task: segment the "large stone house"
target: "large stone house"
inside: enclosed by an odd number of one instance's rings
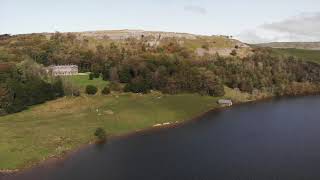
[[[52,74],[54,76],[60,76],[77,75],[78,73],[78,66],[76,65],[52,65],[47,68],[47,72]]]

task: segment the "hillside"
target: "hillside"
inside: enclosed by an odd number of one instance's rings
[[[67,152],[93,140],[93,133],[96,127],[102,127],[106,129],[108,134],[117,135],[140,130],[145,128],[149,128],[157,124],[179,122],[190,118],[217,107],[216,98],[188,94],[175,96],[158,94],[150,94],[142,96],[135,94],[128,94],[118,95],[117,94],[106,96],[88,96],[73,98],[63,98],[33,107],[23,112],[1,117],[0,122],[1,137],[0,142],[0,155],[1,153],[0,169],[13,169],[22,168],[53,156],[61,155]]]
[[[125,31],[107,31],[75,33],[48,33],[7,36],[0,36],[0,106],[0,131],[3,132],[0,141],[0,154],[4,155],[0,162],[0,169],[16,169],[38,162],[49,157],[62,154],[94,139],[93,134],[96,128],[104,128],[111,136],[139,130],[161,124],[174,123],[188,119],[208,110],[219,107],[216,102],[220,99],[230,99],[234,102],[241,102],[275,96],[289,96],[320,93],[320,64],[299,60],[275,51],[282,49],[262,48],[252,49],[245,44],[225,36],[204,36],[176,33],[133,31]],[[78,66],[80,74],[66,77],[55,77],[46,71],[45,67],[54,64],[73,64]],[[88,86],[95,90],[90,92]],[[307,59],[305,55],[301,54],[302,58]]]
[[[275,55],[281,55],[288,56],[292,56],[304,61],[308,61],[318,63],[320,63],[320,50],[312,50],[304,49],[286,48],[273,48],[272,51]]]
[[[3,114],[21,111],[31,105],[42,103],[66,95],[80,94],[79,88],[83,89],[89,83],[96,86],[100,89],[112,81],[112,89],[122,92],[147,93],[154,89],[169,94],[188,93],[198,93],[202,95],[217,96],[224,96],[224,86],[252,94],[261,93],[268,93],[280,95],[291,95],[317,92],[318,88],[320,65],[308,61],[316,62],[317,54],[308,56],[301,53],[293,54],[299,58],[290,57],[293,52],[286,53],[270,48],[260,48],[252,49],[245,44],[225,36],[204,36],[181,33],[155,32],[128,30],[109,31],[66,33],[46,33],[9,36],[2,36],[0,42],[0,60],[4,62],[14,62],[14,68],[1,76],[0,81],[4,98],[0,101]],[[80,73],[91,72],[91,77],[100,78],[93,80],[80,76],[76,79],[66,80],[62,83],[60,79],[51,78],[43,67],[55,64],[72,64],[77,65]],[[72,86],[76,82],[82,82],[80,86]],[[13,94],[16,90],[19,93]]]
[[[199,56],[219,54],[221,56],[230,56],[232,51],[236,51],[238,56],[243,57],[248,56],[251,52],[251,48],[247,45],[235,39],[233,39],[227,36],[215,36],[217,35],[209,36],[199,35],[184,33],[168,32],[154,31],[132,30],[107,30],[103,31],[72,32],[58,33],[73,39],[73,42],[77,41],[77,43],[82,44],[95,52],[97,45],[107,46],[114,42],[119,46],[125,48],[131,48],[130,45],[136,46],[140,44],[145,45],[149,49],[161,47],[175,40],[180,46],[193,53]],[[8,51],[16,51],[22,48],[26,49],[27,48],[33,49],[35,47],[26,47],[29,46],[38,46],[58,34],[56,33],[34,33],[32,34],[24,34],[11,36],[7,35],[0,35],[0,61],[9,61],[8,58],[15,59],[12,54],[8,54]]]
[[[280,48],[292,48],[299,49],[316,50],[320,50],[320,42],[273,42],[269,43],[255,44],[255,46],[262,47]]]

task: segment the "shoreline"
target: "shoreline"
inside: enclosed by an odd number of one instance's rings
[[[114,140],[118,140],[124,138],[128,138],[135,135],[146,133],[155,132],[160,130],[165,129],[177,128],[187,124],[188,123],[194,122],[199,120],[208,114],[216,112],[246,104],[252,104],[270,100],[281,98],[288,98],[308,96],[314,95],[313,93],[308,95],[288,96],[278,97],[274,96],[270,96],[250,101],[236,102],[230,107],[221,106],[202,112],[198,115],[195,116],[188,119],[177,122],[174,122],[167,124],[159,126],[155,126],[147,127],[143,129],[116,135],[110,135],[107,141]],[[0,176],[12,175],[24,172],[30,171],[34,168],[40,168],[44,166],[56,165],[56,164],[69,158],[79,152],[91,146],[96,144],[96,141],[90,141],[83,144],[60,155],[52,156],[47,157],[47,158],[36,163],[31,164],[19,169],[14,169],[12,170],[8,169],[0,170]]]
[[[223,110],[237,106],[250,103],[254,103],[262,101],[269,100],[274,98],[272,95],[271,97],[267,97],[260,99],[249,101],[240,102],[236,102],[231,106],[230,107],[220,106],[210,109],[188,119],[177,122],[172,122],[168,124],[164,123],[160,126],[155,126],[147,127],[143,129],[125,133],[124,134],[112,135],[109,136],[107,141],[120,139],[125,138],[139,134],[147,133],[164,129],[168,129],[180,127],[188,123],[200,120],[203,117],[210,113]],[[1,170],[0,168],[0,178],[1,176],[2,175],[15,174],[23,172],[32,170],[34,168],[50,165],[53,165],[59,162],[63,161],[82,150],[96,144],[96,141],[90,141],[86,143],[85,143],[74,149],[72,149],[68,151],[63,154],[54,156],[50,156],[36,163],[31,164],[19,169],[15,169],[11,170],[9,169]]]

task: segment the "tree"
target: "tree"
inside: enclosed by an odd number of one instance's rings
[[[123,91],[123,88],[120,83],[116,82],[110,82],[109,86],[110,88],[110,90],[115,91]]]
[[[94,72],[93,74],[94,78],[99,78],[100,77],[100,73],[98,72]]]
[[[100,127],[96,129],[94,133],[94,135],[97,139],[97,140],[101,142],[106,140],[107,134],[106,136],[106,131],[102,128]]]
[[[253,91],[253,87],[252,82],[251,80],[246,80],[248,81],[242,81],[240,84],[239,88],[242,92],[243,91],[251,93]]]
[[[86,93],[90,95],[95,95],[96,94],[98,90],[96,86],[91,85],[87,85],[86,88]]]
[[[110,88],[107,86],[105,86],[101,92],[103,95],[107,95],[110,94]]]
[[[124,66],[119,72],[119,79],[121,83],[126,83],[130,82],[130,81],[132,77],[131,78],[130,68],[128,66]]]
[[[207,49],[209,49],[209,45],[210,44],[206,43],[201,46],[203,49],[209,50]]]
[[[61,97],[65,95],[64,90],[64,85],[62,79],[60,77],[56,77],[58,78],[55,78],[53,84],[53,88],[55,93],[55,97]]]
[[[93,80],[95,75],[92,73],[90,73],[89,76],[89,80]]]
[[[125,85],[124,90],[126,92],[143,93],[148,93],[151,88],[147,82],[140,76],[138,77],[137,77],[131,80],[131,82]]]
[[[237,55],[237,51],[236,50],[232,50],[232,53],[231,51],[230,55],[235,56]]]

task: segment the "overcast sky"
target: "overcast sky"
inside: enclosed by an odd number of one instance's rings
[[[219,34],[232,35],[241,40],[247,42],[294,41],[320,41],[320,0],[218,0],[49,0],[0,0],[0,34],[8,33],[11,34],[16,34],[38,32],[50,32],[59,31],[63,32],[97,30],[122,29],[131,29],[154,30],[192,33],[210,35]]]

